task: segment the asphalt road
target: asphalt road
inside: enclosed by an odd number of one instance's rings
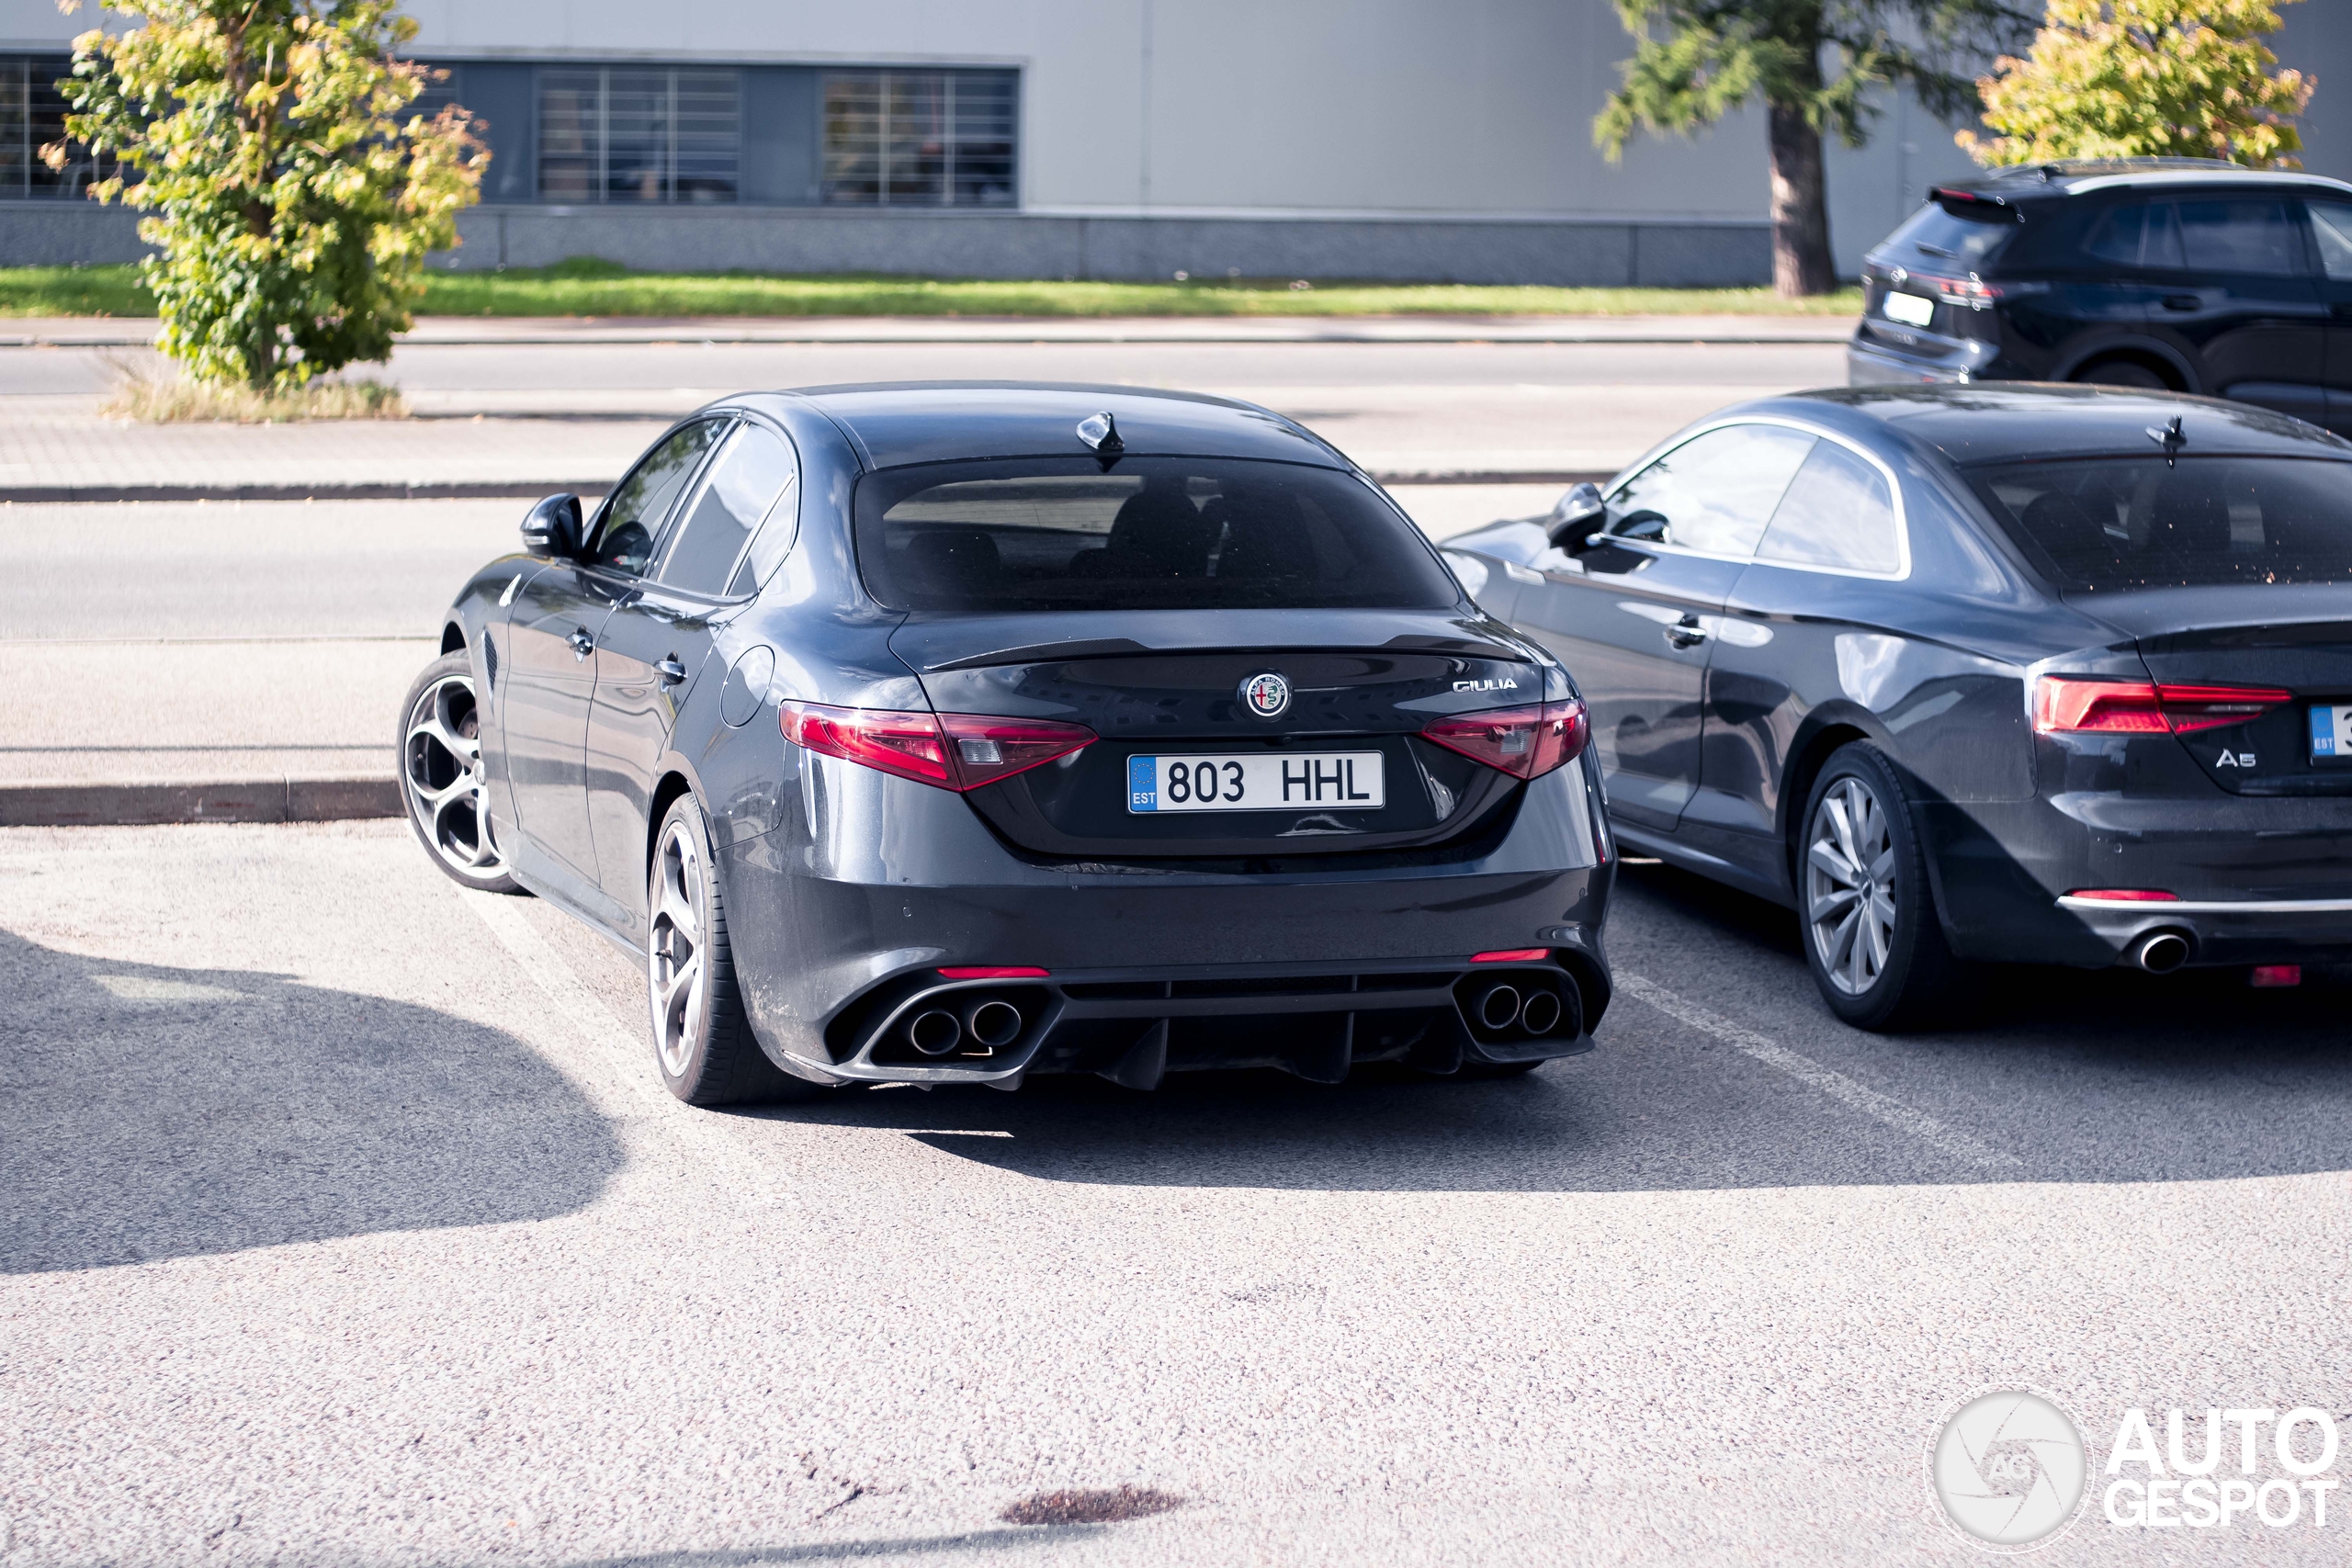
[[[1179,1079],[1155,1096],[1042,1079],[1019,1092],[857,1090],[773,1112],[697,1113],[667,1100],[650,1069],[631,963],[537,901],[464,895],[431,870],[401,825],[0,831],[0,992],[13,1002],[0,1154],[0,1562],[670,1564],[851,1561],[1130,1563],[1908,1563],[1976,1560],[1930,1511],[1922,1454],[1949,1404],[1983,1383],[2036,1383],[2075,1407],[2101,1454],[2124,1406],[2345,1406],[2352,1071],[2342,1049],[2344,989],[2254,993],[2219,980],[2004,974],[1947,1032],[1894,1042],[1844,1031],[1811,998],[1784,916],[1649,866],[1624,875],[1609,938],[1623,989],[1591,1055],[1506,1084]],[[2341,1562],[2327,1529],[2118,1530],[2092,1507],[2043,1563]],[[1175,1512],[1108,1527],[1012,1527],[1000,1513],[1034,1493],[1128,1484],[1182,1497]]]

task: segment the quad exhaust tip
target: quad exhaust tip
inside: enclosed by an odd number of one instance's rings
[[[2189,958],[2191,950],[2187,937],[2177,931],[2158,931],[2141,938],[2130,951],[2130,961],[2137,967],[2148,973],[2160,975],[2172,973],[2184,965]]]
[[[1009,1045],[1020,1036],[1023,1020],[1018,1009],[1001,998],[987,998],[969,1006],[964,1012],[961,1028],[978,1044],[991,1050]]]
[[[1521,1002],[1519,991],[1509,984],[1497,984],[1485,990],[1476,1001],[1476,1015],[1481,1025],[1490,1031],[1499,1032],[1510,1027],[1521,1015]]]
[[[920,1013],[908,1025],[908,1039],[916,1050],[927,1055],[939,1056],[947,1055],[955,1050],[962,1038],[963,1027],[953,1013],[940,1009],[932,1009]]]
[[[1564,1007],[1557,996],[1546,991],[1536,991],[1527,998],[1520,1010],[1520,1021],[1529,1034],[1539,1037],[1549,1035],[1560,1022]]]

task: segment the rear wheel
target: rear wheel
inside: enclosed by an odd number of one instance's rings
[[[672,804],[658,830],[649,885],[648,993],[657,1066],[673,1095],[698,1107],[807,1099],[820,1091],[819,1086],[783,1072],[767,1058],[753,1035],[732,962],[726,916],[707,825],[691,794]]]
[[[1945,942],[1929,888],[1923,848],[1890,763],[1876,747],[1858,741],[1835,751],[1815,780],[1804,822],[1797,877],[1808,964],[1826,1002],[1842,1021],[1866,1030],[1898,1031],[1923,1023],[1951,992],[1961,972]]]
[[[2110,359],[2093,364],[2077,372],[2074,378],[2077,383],[2163,390],[2175,389],[2170,379],[2150,365],[2137,359]]]
[[[434,660],[413,683],[402,709],[399,758],[402,795],[412,827],[439,868],[469,888],[503,893],[520,892],[490,837],[480,735],[481,721],[469,654],[460,649]]]

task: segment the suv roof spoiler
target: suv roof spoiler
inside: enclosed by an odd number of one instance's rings
[[[1954,216],[1984,221],[2024,222],[2024,212],[2005,197],[1956,186],[1940,186],[1928,188],[1928,197]]]

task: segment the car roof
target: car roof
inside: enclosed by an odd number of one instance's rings
[[[1798,416],[1817,411],[1851,433],[1850,418],[1875,421],[1938,449],[1954,463],[2154,453],[2158,449],[2148,433],[2180,416],[2188,443],[2182,455],[2231,454],[2352,458],[2352,443],[2293,418],[2250,405],[2187,394],[2087,385],[2002,382],[1829,389],[1792,394],[1745,408],[1757,412],[1770,408]]]
[[[2004,167],[1939,183],[1936,188],[1980,194],[2009,203],[2089,194],[2123,187],[2222,186],[2293,186],[2352,195],[2352,184],[2300,171],[2256,170],[2216,160],[2184,158],[2122,158],[2093,160],[2066,160]]]
[[[931,462],[1029,457],[1086,457],[1092,450],[1076,433],[1079,423],[1096,413],[1111,414],[1126,454],[1272,459],[1344,468],[1352,465],[1328,444],[1293,422],[1256,405],[1206,395],[1123,387],[1001,381],[939,381],[822,386],[792,389],[773,395],[814,407],[843,431],[869,469]]]

